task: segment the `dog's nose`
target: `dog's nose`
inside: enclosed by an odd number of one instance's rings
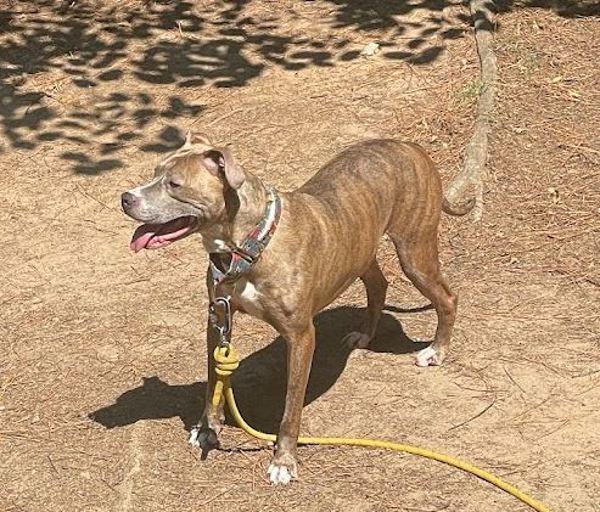
[[[137,200],[136,196],[129,192],[126,192],[122,194],[121,203],[122,201],[122,207],[125,211],[126,210],[132,207],[136,204]]]

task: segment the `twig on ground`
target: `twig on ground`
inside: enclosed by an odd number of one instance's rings
[[[472,417],[460,423],[449,428],[448,431],[454,430],[459,428],[473,421],[481,416],[487,412],[495,403],[495,398],[491,403],[487,405],[484,409]]]

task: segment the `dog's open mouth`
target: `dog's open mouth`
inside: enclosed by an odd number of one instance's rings
[[[175,241],[183,238],[193,232],[197,222],[196,218],[192,216],[184,216],[163,224],[145,224],[137,228],[130,243],[130,248],[136,253],[143,249],[156,249],[164,247]]]

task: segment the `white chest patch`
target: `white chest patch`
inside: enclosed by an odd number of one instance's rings
[[[249,281],[244,281],[243,288],[240,292],[240,296],[243,300],[247,301],[254,302],[258,299],[259,295],[257,290],[255,286]]]
[[[262,307],[260,303],[260,294],[252,282],[242,279],[235,284],[235,299],[241,308],[249,314],[261,318],[262,314]]]

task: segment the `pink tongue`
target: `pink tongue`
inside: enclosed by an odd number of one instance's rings
[[[155,231],[160,227],[153,225],[148,225],[144,224],[136,229],[130,243],[130,249],[136,253],[145,248],[153,237],[156,235]]]
[[[130,249],[137,253],[148,245],[149,241],[154,237],[154,233],[150,232],[138,236],[134,235],[130,243]],[[137,234],[137,229],[136,232]]]
[[[146,224],[137,228],[130,243],[130,249],[137,253],[143,249],[157,249],[168,245],[176,239],[186,234],[192,227],[188,224],[177,230],[161,234],[160,231],[168,228],[170,223],[163,225],[158,225]],[[173,222],[173,227],[177,225],[181,221],[177,220]]]

